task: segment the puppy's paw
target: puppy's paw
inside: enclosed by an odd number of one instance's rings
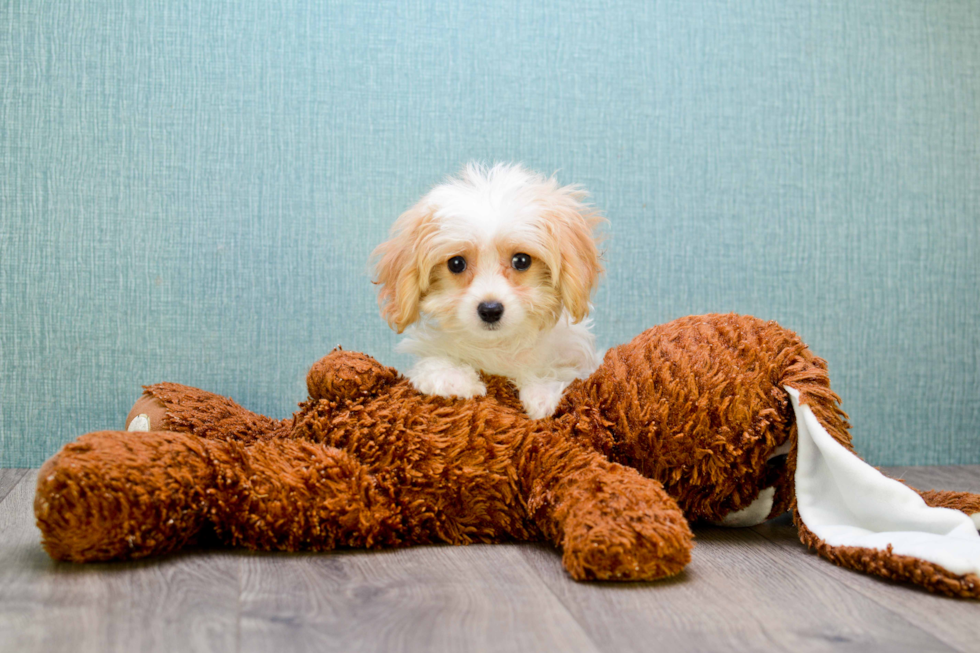
[[[567,383],[552,381],[541,381],[527,384],[521,387],[519,396],[527,414],[533,419],[541,419],[551,416],[557,407]]]
[[[430,358],[420,360],[412,369],[408,375],[413,387],[425,394],[447,397],[453,396],[464,398],[486,395],[486,386],[481,380],[476,370],[469,366],[456,364],[447,360]]]

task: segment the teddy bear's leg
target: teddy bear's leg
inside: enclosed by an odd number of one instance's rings
[[[378,484],[358,461],[338,449],[306,442],[278,440],[245,445],[238,442],[208,441],[186,433],[148,432],[137,438],[126,432],[99,432],[86,435],[66,446],[40,469],[34,511],[46,551],[55,559],[78,562],[137,558],[174,552],[192,540],[209,521],[220,538],[230,544],[268,550],[330,549],[341,546],[392,546],[426,540],[425,530],[402,516],[390,489]]]
[[[188,434],[159,432],[147,433],[136,439],[126,432],[97,432],[88,434],[69,444],[44,464],[39,472],[34,507],[43,547],[55,559],[78,562],[142,557],[167,553],[180,548],[193,539],[207,520],[206,491],[213,475],[201,440]]]
[[[336,448],[300,440],[281,439],[245,446],[235,443],[208,442],[212,462],[218,470],[214,490],[207,495],[212,521],[219,536],[229,544],[263,550],[327,550],[339,547],[374,547],[403,545],[426,540],[422,529],[416,528],[408,517],[403,516],[391,489],[378,482],[361,463],[347,453]]]
[[[549,452],[527,471],[532,474],[527,510],[544,534],[563,549],[563,564],[576,580],[650,580],[678,574],[689,561],[693,536],[680,509],[658,481],[644,477],[634,469],[611,463],[595,452],[574,447],[552,445],[539,450]]]
[[[247,443],[272,438],[285,433],[287,426],[287,420],[276,420],[251,412],[228,398],[195,388],[173,383],[162,383],[144,387],[144,394],[137,400],[126,419],[126,428],[130,431],[176,431],[190,433],[206,439],[239,441]]]

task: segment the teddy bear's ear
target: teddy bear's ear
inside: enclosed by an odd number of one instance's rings
[[[348,352],[337,348],[313,365],[307,377],[308,393],[313,400],[325,399],[338,400],[349,399],[376,394],[399,378],[398,372],[393,368],[385,366],[370,356],[359,352]]]
[[[377,247],[372,255],[375,265],[375,283],[380,286],[378,300],[382,315],[393,329],[400,333],[419,318],[419,304],[426,280],[423,276],[422,264],[419,245],[427,225],[432,225],[432,207],[424,199],[400,216],[393,226],[389,239]]]
[[[796,469],[795,477],[796,519],[801,541],[838,565],[895,580],[911,581],[935,592],[966,598],[980,598],[980,538],[974,516],[980,505],[980,496],[969,493],[922,493],[885,475],[860,459],[852,449],[843,445],[817,416],[814,408],[820,409],[819,398],[806,397],[814,406],[804,403],[800,391],[786,384],[785,389],[791,398],[797,426]]]

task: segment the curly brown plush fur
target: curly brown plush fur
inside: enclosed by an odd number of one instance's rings
[[[387,547],[438,542],[454,543],[545,540],[562,549],[565,567],[575,579],[655,579],[678,573],[689,561],[692,542],[689,520],[718,520],[749,505],[765,487],[776,487],[771,517],[794,507],[795,421],[784,385],[792,385],[836,441],[851,449],[847,422],[830,387],[826,366],[796,335],[774,323],[734,314],[684,318],[649,330],[607,354],[604,363],[590,378],[571,385],[552,419],[533,421],[524,414],[514,388],[504,379],[487,377],[487,396],[464,400],[421,395],[399,373],[363,354],[336,350],[313,366],[308,376],[309,397],[291,419],[276,420],[251,413],[232,401],[200,390],[169,383],[149,386],[133,413],[148,413],[159,431],[144,433],[105,431],[84,435],[48,461],[39,474],[35,509],[45,548],[54,559],[84,561],[144,557],[178,550],[208,527],[225,543],[257,549],[327,550],[339,547]],[[868,570],[867,560],[821,552],[841,564]],[[928,497],[938,501],[976,504],[976,495]],[[940,591],[949,584],[907,575],[902,577]],[[956,585],[955,595],[980,586],[972,575]],[[787,441],[793,445],[788,457],[770,458]],[[816,545],[808,531],[801,529],[804,541]]]

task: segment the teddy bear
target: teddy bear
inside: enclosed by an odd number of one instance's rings
[[[525,414],[514,387],[504,378],[486,376],[487,395],[464,399],[423,395],[395,370],[364,354],[336,349],[313,366],[307,377],[308,397],[290,419],[274,419],[250,412],[230,399],[172,382],[148,386],[126,420],[131,430],[92,432],[63,447],[39,471],[34,509],[44,548],[53,559],[78,562],[129,559],[171,553],[191,543],[213,541],[252,549],[294,551],[543,540],[560,549],[565,570],[576,580],[654,580],[679,573],[691,559],[694,522],[747,527],[792,509],[801,540],[837,564],[954,596],[980,598],[980,540],[970,516],[980,513],[980,495],[958,492],[919,492],[877,474],[853,452],[847,419],[830,385],[827,367],[796,334],[771,321],[730,314],[686,317],[652,328],[608,352],[596,373],[569,386],[553,416],[535,421]],[[893,535],[909,528],[930,532],[911,544]],[[853,484],[840,486],[833,476],[847,466],[855,468]],[[850,506],[861,492],[873,495],[872,508]],[[887,526],[914,513],[921,523]]]

